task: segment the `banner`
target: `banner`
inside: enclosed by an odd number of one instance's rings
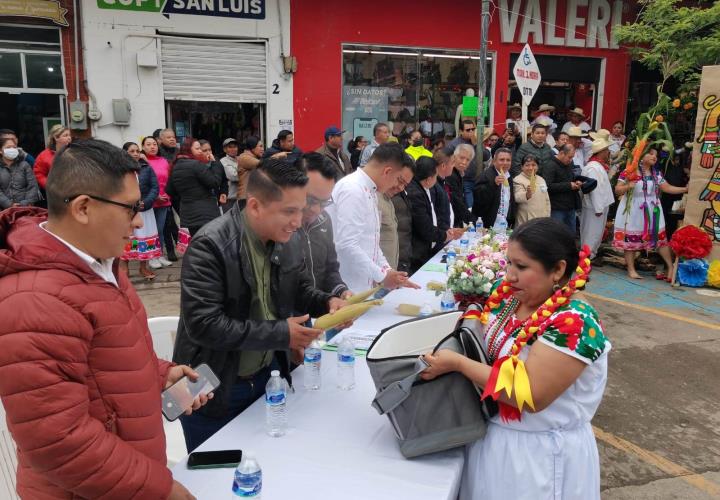
[[[265,19],[266,13],[265,0],[97,0],[97,7],[103,9],[124,10],[161,13],[168,18],[170,14],[197,15],[219,17],[228,17],[244,19]]]
[[[720,66],[703,66],[695,133],[695,141],[693,150],[688,199],[683,223],[700,226],[710,235],[714,243],[709,260],[720,259]]]
[[[58,0],[0,0],[0,15],[31,18],[36,18],[47,19],[61,26],[67,27],[69,24],[65,17],[68,9],[62,8]]]

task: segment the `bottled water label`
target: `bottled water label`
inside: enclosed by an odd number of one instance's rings
[[[355,359],[355,355],[349,355],[342,354],[338,355],[338,361],[342,363],[354,363]]]
[[[284,393],[275,393],[273,394],[266,394],[266,400],[268,404],[275,405],[281,404],[285,402],[286,397]]]
[[[258,498],[262,489],[262,473],[259,469],[255,472],[247,474],[236,470],[235,474],[235,478],[232,489],[235,495],[242,498]]]
[[[306,349],[304,359],[305,363],[320,363],[321,359],[321,353],[312,349]]]

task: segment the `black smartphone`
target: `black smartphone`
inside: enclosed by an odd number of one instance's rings
[[[235,468],[240,463],[242,456],[242,450],[221,450],[217,451],[197,452],[190,452],[187,463],[187,469],[231,468]]]

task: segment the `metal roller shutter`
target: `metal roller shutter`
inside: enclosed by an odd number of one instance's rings
[[[164,94],[166,100],[263,103],[267,102],[266,52],[265,43],[191,38],[162,38],[161,54]]]

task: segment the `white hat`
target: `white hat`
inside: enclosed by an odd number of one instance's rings
[[[577,126],[573,126],[568,128],[567,135],[570,137],[587,137],[588,135],[584,133],[580,127]]]
[[[521,104],[519,103],[514,103],[510,105],[509,105],[507,109],[508,111],[512,109],[522,109]]]
[[[578,115],[582,117],[582,119],[585,119],[586,117],[582,108],[576,107],[567,112],[568,116],[570,114],[574,114]]]
[[[605,138],[599,137],[592,141],[592,154],[595,154],[608,148],[613,144]]]
[[[594,140],[599,138],[603,138],[604,139],[609,140],[610,135],[610,131],[606,129],[600,129],[596,132],[589,132],[589,136]]]
[[[551,112],[555,111],[555,107],[545,103],[540,105],[540,107],[533,113],[536,114],[546,111]]]

